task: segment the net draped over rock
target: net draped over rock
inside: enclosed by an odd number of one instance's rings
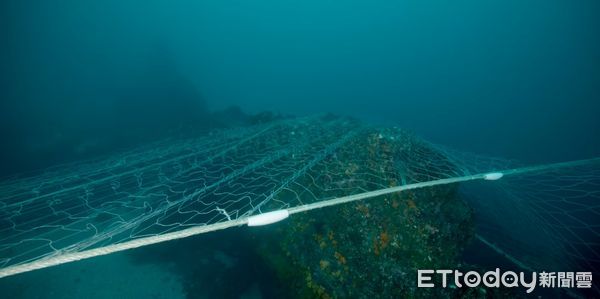
[[[542,266],[546,260],[561,268],[599,270],[598,240],[600,223],[600,184],[599,159],[526,167],[512,161],[463,153],[430,143],[400,129],[370,126],[353,119],[325,115],[276,121],[253,126],[217,131],[199,137],[167,140],[134,150],[95,160],[54,167],[40,172],[20,175],[0,181],[0,277],[219,229],[246,224],[249,216],[287,208],[291,214],[317,209],[313,214],[294,214],[290,222],[294,224],[285,237],[289,245],[283,249],[310,274],[311,291],[325,289],[337,296],[353,296],[334,287],[339,280],[358,284],[363,277],[346,269],[355,266],[373,270],[381,277],[403,277],[407,271],[395,269],[390,263],[396,261],[407,269],[424,266],[453,258],[473,235],[523,267]],[[310,256],[291,240],[309,242],[318,248],[323,256]],[[371,265],[353,251],[390,262]],[[543,237],[552,250],[540,251],[539,240],[532,241],[531,235]],[[326,211],[317,208],[361,199],[365,200]],[[386,286],[394,287],[397,281],[384,281]],[[505,177],[493,183],[482,180]],[[528,230],[514,230],[525,224]],[[411,255],[413,262],[407,262],[406,255]]]

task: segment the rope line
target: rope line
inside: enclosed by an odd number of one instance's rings
[[[178,231],[154,236],[139,238],[103,247],[75,252],[63,253],[59,251],[47,257],[27,263],[11,266],[0,269],[0,278],[44,268],[127,250],[168,241],[185,238],[205,233],[248,224],[249,219],[257,216],[246,216],[237,219],[206,225],[196,226]],[[484,180],[490,172],[471,175],[434,180],[388,188],[320,201],[287,209],[289,215],[312,210],[352,202],[408,190],[476,180]],[[600,163],[600,158],[581,160],[559,163],[509,169],[492,173],[500,173],[505,176],[530,173]]]

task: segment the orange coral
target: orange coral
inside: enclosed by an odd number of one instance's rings
[[[360,204],[355,208],[364,214],[365,216],[366,217],[370,217],[369,209],[366,205]]]
[[[383,233],[382,231],[379,237],[380,241],[380,245],[381,249],[382,249],[386,248],[389,243],[390,239],[390,238],[387,232],[385,230]]]
[[[335,241],[334,234],[334,232],[333,231],[329,231],[327,237],[328,235],[328,239],[332,242],[331,243],[334,247],[337,246],[338,243],[336,239]]]
[[[314,238],[317,243],[318,243],[320,248],[322,249],[326,247],[327,245],[325,241],[321,235],[319,234],[314,234]]]
[[[417,209],[416,202],[415,204],[414,200],[410,199],[407,202],[408,208],[412,210],[416,210]]]
[[[335,253],[335,257],[341,265],[342,264],[346,264],[346,262],[347,262],[345,257],[340,253],[336,251]]]
[[[385,249],[388,245],[390,241],[390,237],[387,231],[382,231],[379,236],[373,240],[373,250],[375,255],[379,255],[383,249]]]

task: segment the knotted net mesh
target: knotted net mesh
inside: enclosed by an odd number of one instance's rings
[[[479,236],[490,246],[533,268],[540,266],[598,271],[599,258],[600,170],[597,159],[531,167],[524,167],[513,161],[462,153],[427,142],[399,128],[373,127],[352,119],[329,116],[289,119],[248,127],[217,131],[198,137],[163,141],[145,147],[96,160],[59,166],[40,172],[21,175],[6,179],[0,184],[0,272],[5,276],[61,263],[50,262],[88,251],[94,254],[64,258],[65,262],[98,255],[99,249],[139,241],[136,247],[167,240],[159,237],[200,227],[203,232],[244,224],[249,216],[283,209],[308,211],[320,203],[343,203],[340,198],[364,199],[382,194],[373,192],[402,192],[403,188],[424,188],[438,184],[465,183],[464,192],[477,212]],[[507,177],[495,182],[480,181],[486,174],[499,171]],[[553,249],[539,252],[542,245]],[[533,240],[530,235],[545,236]],[[42,266],[26,268],[34,263]]]

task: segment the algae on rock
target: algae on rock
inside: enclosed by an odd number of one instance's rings
[[[295,215],[286,222],[278,226],[272,237],[261,243],[259,252],[276,272],[294,295],[300,298],[364,298],[372,296],[383,298],[440,296],[448,293],[439,289],[417,289],[417,269],[453,269],[459,266],[458,258],[462,250],[473,236],[473,216],[471,208],[460,198],[457,185],[446,185],[437,187],[407,191]],[[397,129],[369,129],[349,145],[347,150],[328,157],[329,161],[313,171],[326,174],[301,185],[308,186],[311,196],[317,197],[332,196],[331,190],[353,188],[358,191],[407,184],[406,178],[421,179],[414,176],[426,176],[427,160],[420,165],[418,159],[425,154],[438,155],[436,169],[454,167],[449,161],[441,158],[441,154],[414,140],[410,134]],[[412,165],[408,166],[398,161],[406,161],[411,157]]]

